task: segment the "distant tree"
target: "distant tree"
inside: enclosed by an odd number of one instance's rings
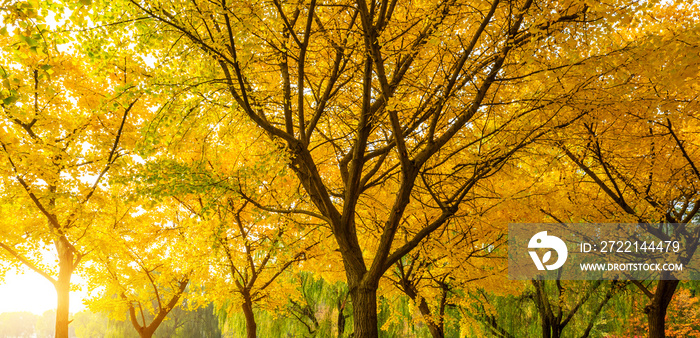
[[[30,337],[34,335],[35,331],[34,327],[39,316],[29,312],[8,312],[6,313],[0,313],[0,337]]]
[[[37,338],[53,338],[55,334],[55,324],[56,318],[55,320],[56,310],[47,310],[42,315],[37,318],[35,329],[36,329]]]
[[[206,306],[200,307],[193,311],[183,310],[180,306],[171,312],[171,320],[165,322],[162,326],[166,327],[171,325],[170,321],[180,323],[177,325],[172,325],[180,328],[171,336],[161,336],[159,331],[156,332],[156,337],[171,337],[188,338],[192,337],[205,338],[218,338],[223,337],[219,325],[219,318],[216,314],[214,305],[211,303]]]
[[[72,328],[74,328],[76,335],[80,338],[103,338],[107,335],[109,321],[107,317],[103,315],[86,311],[81,311],[73,316]]]
[[[697,84],[694,77],[700,67],[700,63],[695,57],[700,51],[700,46],[687,44],[686,39],[700,36],[700,26],[693,10],[679,20],[678,13],[669,12],[657,15],[659,20],[667,23],[660,32],[639,37],[634,46],[629,48],[633,56],[619,56],[628,62],[612,69],[610,78],[600,82],[600,89],[595,100],[601,107],[590,107],[587,103],[580,109],[590,109],[589,115],[566,128],[552,146],[562,149],[558,159],[562,181],[569,182],[565,198],[573,202],[566,217],[562,211],[566,202],[558,202],[551,207],[553,218],[570,222],[583,219],[594,222],[621,222],[638,223],[656,241],[679,241],[682,247],[677,262],[687,266],[694,258],[700,235],[700,150],[697,132],[700,128]],[[644,311],[648,319],[649,337],[665,337],[665,320],[668,308],[680,283],[670,271],[662,271],[658,282],[650,284],[639,281],[631,281],[649,299]],[[684,49],[683,53],[668,55],[657,52],[660,44],[670,49]],[[662,74],[656,71],[657,65],[666,65]]]

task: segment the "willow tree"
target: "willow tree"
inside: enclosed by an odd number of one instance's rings
[[[165,64],[172,61],[189,65],[185,69],[169,70],[169,83],[177,83],[172,76],[193,85],[218,83],[231,102],[226,107],[243,113],[268,135],[288,157],[288,164],[305,190],[306,201],[294,207],[325,221],[341,254],[353,304],[355,337],[377,337],[377,287],[384,273],[434,231],[460,215],[460,206],[478,183],[498,171],[506,161],[535,138],[575,118],[568,109],[539,110],[557,104],[576,94],[584,84],[565,85],[566,71],[592,55],[566,54],[603,31],[586,22],[606,23],[626,16],[614,2],[589,7],[584,1],[512,1],[316,1],[151,1],[129,0],[129,7],[139,19],[135,26],[145,37],[165,48],[152,51]],[[545,74],[546,82],[531,78]]]

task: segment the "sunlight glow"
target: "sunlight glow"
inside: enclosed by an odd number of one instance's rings
[[[0,284],[0,313],[26,311],[39,315],[43,314],[46,310],[56,309],[56,293],[52,284],[38,274],[30,271],[22,274],[12,270],[7,273],[3,284]],[[76,313],[85,309],[82,299],[87,297],[85,291],[75,291],[70,293],[70,309],[71,313]],[[76,284],[81,284],[82,280],[78,277],[74,275],[72,281]]]

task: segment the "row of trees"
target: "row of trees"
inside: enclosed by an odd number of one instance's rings
[[[174,309],[167,320],[162,323],[154,337],[223,337],[219,325],[219,319],[213,310],[212,304],[193,311],[187,311],[180,308]],[[138,334],[127,321],[111,319],[104,314],[94,313],[87,311],[82,311],[73,315],[71,324],[69,328],[69,337],[92,338],[139,338]],[[55,336],[55,310],[45,311],[41,316],[26,312],[8,312],[0,314],[0,336],[12,338],[50,338]]]
[[[256,308],[255,314],[258,321],[257,332],[259,336],[272,337],[296,336],[315,337],[338,337],[347,333],[352,324],[351,309],[337,308],[338,300],[345,300],[348,288],[341,282],[332,285],[305,272],[286,282],[296,286],[299,295],[288,301],[284,312],[273,309]],[[536,289],[532,286],[524,286],[518,294],[486,298],[482,289],[465,295],[470,298],[469,305],[464,307],[452,302],[446,307],[444,333],[446,337],[470,336],[525,337],[541,335],[542,329],[535,297]],[[649,330],[646,321],[638,316],[645,304],[644,296],[634,290],[620,288],[600,312],[592,315],[600,306],[597,299],[606,300],[604,292],[594,293],[572,315],[563,307],[565,323],[560,332],[566,336],[585,336],[586,332],[592,336],[602,333],[615,336],[642,336]],[[211,303],[192,312],[176,306],[152,337],[243,337],[247,331],[244,313],[230,313],[222,310],[214,311]],[[378,318],[381,328],[380,337],[432,337],[431,330],[408,297],[398,293],[385,293],[378,297]],[[700,312],[698,308],[698,283],[685,281],[670,306],[667,321],[667,335],[672,336],[695,337],[700,336]],[[83,311],[73,315],[68,337],[89,338],[94,337],[119,338],[139,336],[125,314],[119,319],[110,319],[104,314]],[[13,338],[54,336],[55,311],[48,311],[40,316],[25,312],[0,313],[0,336]],[[555,312],[561,304],[577,303],[576,293],[560,294],[550,290],[550,306]],[[588,282],[565,282],[564,288],[585,290]],[[605,320],[615,316],[623,316],[630,321]],[[345,319],[341,320],[341,312]]]
[[[4,1],[3,5],[0,143],[2,150],[0,165],[0,269],[23,266],[51,281],[57,290],[56,337],[69,337],[69,294],[73,273],[83,274],[94,293],[91,309],[127,317],[140,336],[149,338],[184,298],[190,310],[212,303],[226,313],[243,312],[247,337],[257,336],[260,309],[293,313],[312,333],[322,330],[303,290],[288,281],[303,272],[332,285],[342,280],[348,289],[326,306],[337,312],[337,334],[345,335],[344,322],[351,320],[355,338],[380,336],[380,295],[406,298],[433,337],[445,337],[451,319],[480,322],[493,336],[514,336],[495,304],[520,299],[534,302],[543,337],[559,337],[572,322],[579,335],[591,336],[608,307],[618,304],[622,293],[635,290],[649,299],[644,311],[650,338],[665,336],[667,310],[680,285],[678,281],[565,283],[536,280],[529,285],[505,280],[506,225],[510,222],[628,222],[677,224],[673,236],[687,248],[679,259],[686,265],[692,260],[700,233],[686,224],[697,223],[700,174],[697,105],[699,59],[697,8],[695,4],[615,1],[350,1],[128,1],[99,2]],[[650,226],[645,230],[665,241],[670,235]]]

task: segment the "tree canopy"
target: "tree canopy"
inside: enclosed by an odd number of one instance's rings
[[[318,336],[430,335],[434,337],[492,334],[501,337],[622,334],[633,324],[603,325],[606,315],[620,306],[645,319],[650,338],[665,336],[667,309],[687,309],[671,303],[678,292],[694,289],[676,280],[578,283],[507,281],[507,224],[517,222],[619,222],[676,224],[676,239],[689,248],[680,259],[687,264],[695,254],[700,230],[686,231],[686,225],[698,223],[700,171],[696,77],[700,69],[698,10],[696,3],[641,1],[437,0],[181,1],[135,0],[60,2],[8,0],[2,3],[0,118],[0,270],[24,266],[54,283],[57,292],[56,337],[69,337],[71,275],[81,273],[95,293],[89,305],[115,319],[127,318],[141,337],[152,337],[169,315],[213,304],[237,334],[236,313],[242,312],[247,337],[259,336],[267,315],[288,316],[287,328]],[[516,328],[511,321],[520,315],[536,322]],[[661,240],[667,237],[660,227],[644,229]],[[648,298],[643,312],[635,307],[638,295]],[[696,301],[683,292],[683,303]],[[408,328],[414,322],[427,329]]]

